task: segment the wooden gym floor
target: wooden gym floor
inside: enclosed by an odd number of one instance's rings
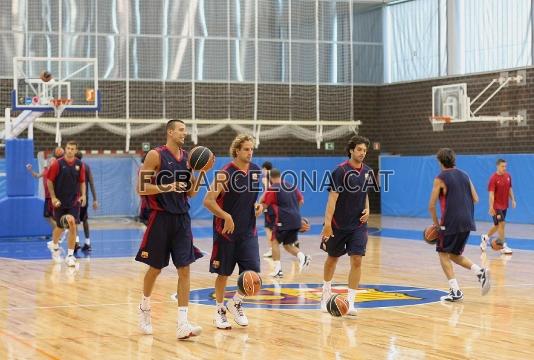
[[[0,263],[0,359],[330,359],[534,359],[534,250],[516,250],[512,256],[505,257],[491,251],[483,258],[477,245],[468,245],[465,254],[477,263],[483,262],[491,268],[492,289],[488,296],[481,297],[478,284],[470,272],[456,268],[458,281],[465,293],[464,302],[454,304],[436,302],[411,306],[381,306],[380,298],[386,291],[377,298],[376,306],[361,309],[357,318],[334,318],[315,309],[298,309],[300,305],[317,299],[318,290],[296,294],[292,310],[247,308],[250,327],[240,329],[234,322],[232,331],[216,330],[212,324],[214,308],[208,304],[210,299],[202,299],[190,306],[190,320],[204,327],[202,336],[185,341],[175,339],[176,304],[171,298],[176,286],[176,271],[170,266],[161,273],[152,298],[154,336],[141,335],[137,328],[137,311],[145,268],[130,256],[109,258],[81,258],[77,269],[67,269],[64,264],[53,264],[51,260],[23,260],[2,257]],[[382,284],[446,290],[447,283],[441,271],[434,249],[420,241],[406,238],[406,232],[422,229],[428,221],[409,219],[390,219],[373,217],[370,225],[377,228],[396,228],[402,237],[396,238],[386,231],[370,236],[367,255],[364,260],[362,282],[372,288]],[[302,236],[302,249],[313,256],[310,267],[303,273],[298,273],[296,263],[283,251],[282,258],[285,277],[276,284],[268,277],[272,263],[262,258],[262,275],[266,287],[272,288],[271,295],[263,298],[263,304],[279,297],[288,284],[320,284],[322,280],[322,267],[325,256],[318,248],[318,235]],[[192,266],[192,289],[213,288],[214,276],[208,273],[208,260],[205,256]],[[534,242],[526,236],[534,233],[534,227],[509,225],[510,232],[514,231],[518,248],[533,248]],[[341,287],[346,281],[348,262],[346,257],[341,259],[334,280]],[[357,300],[366,301],[380,292],[362,288]],[[196,242],[201,248],[211,251],[210,239],[200,239]],[[93,241],[93,247],[103,246],[105,239]],[[262,236],[259,243],[263,252],[267,247]],[[140,241],[131,238],[133,250]],[[229,284],[236,284],[234,275]],[[484,224],[478,229],[485,229],[489,224]],[[47,247],[42,240],[38,246]]]

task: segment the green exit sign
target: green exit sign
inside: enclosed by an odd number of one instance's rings
[[[150,151],[150,143],[148,142],[143,142],[142,145],[142,149],[145,153],[146,152]]]
[[[336,148],[335,147],[334,142],[325,142],[325,150],[332,151]]]

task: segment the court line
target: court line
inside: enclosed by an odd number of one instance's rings
[[[497,329],[493,327],[489,327],[471,324],[466,322],[458,321],[457,324],[478,329],[496,331],[510,335],[516,336],[520,335],[529,338],[534,339],[534,335],[527,334],[519,332],[519,333],[514,332],[505,330]],[[397,308],[386,308],[388,307],[382,309],[410,316],[414,316],[432,320],[433,321],[449,322],[449,319],[444,319],[433,316],[426,315],[413,313],[406,311],[401,310]]]

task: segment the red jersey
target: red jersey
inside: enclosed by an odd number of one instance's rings
[[[512,182],[511,177],[507,172],[502,175],[495,173],[491,176],[488,186],[488,191],[494,192],[494,202],[493,206],[494,210],[504,210],[508,209],[510,189],[512,188]]]

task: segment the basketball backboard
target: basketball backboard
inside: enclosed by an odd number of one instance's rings
[[[455,84],[432,87],[432,101],[433,105],[432,112],[432,117],[447,116],[451,118],[451,122],[465,120],[469,118],[469,99],[467,96],[467,84],[463,83],[459,84]]]
[[[100,109],[101,100],[98,85],[98,72],[97,59],[91,58],[51,58],[29,57],[14,57],[13,62],[14,83],[12,93],[12,110],[54,111],[54,99],[70,99],[69,104],[64,110],[85,111],[96,111]]]

